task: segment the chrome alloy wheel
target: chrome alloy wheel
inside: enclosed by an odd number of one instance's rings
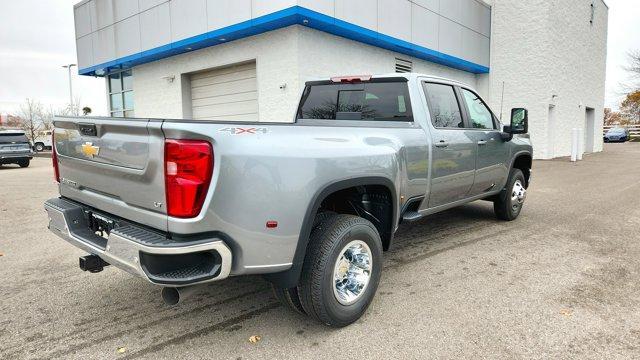
[[[513,186],[512,192],[511,195],[511,202],[513,210],[517,210],[520,206],[521,207],[525,200],[527,191],[520,180],[516,180]]]
[[[364,293],[367,287],[371,277],[372,267],[372,254],[368,245],[364,242],[360,240],[353,240],[342,249],[334,267],[333,274],[333,278],[334,284],[333,289],[334,295],[340,304],[345,305],[350,305],[356,302]]]

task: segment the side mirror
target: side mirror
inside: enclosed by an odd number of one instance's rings
[[[514,108],[511,112],[511,122],[509,127],[504,130],[511,134],[524,134],[528,133],[528,110],[523,108]]]

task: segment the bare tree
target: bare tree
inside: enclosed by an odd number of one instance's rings
[[[43,120],[44,114],[42,105],[40,102],[27,98],[25,103],[20,106],[20,128],[24,131],[32,142],[37,136],[38,132],[42,130],[43,126]]]
[[[623,84],[624,92],[626,93],[630,93],[640,89],[640,50],[636,50],[628,52],[628,65],[622,68],[630,74],[630,83]]]
[[[65,112],[65,115],[72,116],[80,116],[81,107],[80,106],[81,101],[82,101],[80,97],[75,97],[74,100],[73,104],[69,104]]]
[[[625,70],[629,71],[630,72],[636,77],[640,78],[640,50],[636,50],[628,53],[629,61],[629,65],[625,66]]]
[[[56,115],[61,113],[61,111],[60,110],[56,110],[51,104],[48,109],[48,110],[44,111],[42,119],[42,124],[43,130],[50,130],[53,128],[53,124],[54,118]]]

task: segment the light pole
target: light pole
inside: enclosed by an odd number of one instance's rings
[[[73,96],[72,83],[71,68],[74,66],[78,66],[75,64],[69,64],[67,65],[63,65],[62,67],[67,69],[68,71],[69,88],[70,102],[70,110],[73,110]]]

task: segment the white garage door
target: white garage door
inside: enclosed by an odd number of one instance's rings
[[[256,64],[254,62],[197,73],[191,74],[191,91],[193,118],[199,120],[258,121],[258,105],[256,71]]]

